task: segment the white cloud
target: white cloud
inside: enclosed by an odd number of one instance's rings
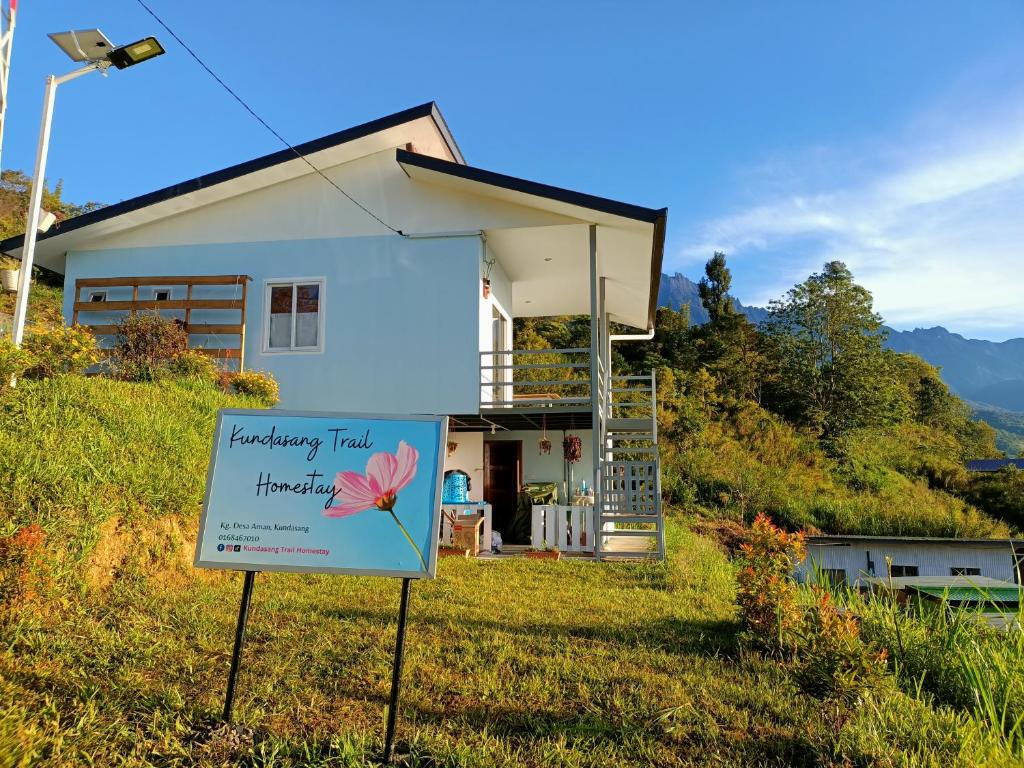
[[[713,250],[725,250],[745,291],[738,292],[742,301],[764,305],[829,260],[841,259],[874,294],[876,309],[896,327],[943,325],[962,333],[996,339],[1024,334],[1024,123],[1017,108],[967,125],[943,126],[942,136],[923,139],[920,125],[900,146],[881,142],[866,150],[856,165],[875,169],[851,183],[823,184],[820,164],[802,177],[799,157],[786,162],[774,160],[757,170],[762,177],[770,167],[774,171],[767,196],[747,209],[701,223],[692,242],[677,255],[680,266],[701,264]],[[847,177],[848,156],[836,164],[834,178]],[[756,287],[743,274],[758,274]],[[828,154],[814,148],[816,160]],[[782,185],[800,192],[779,190]]]

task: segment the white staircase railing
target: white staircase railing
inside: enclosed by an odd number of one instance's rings
[[[600,557],[652,557],[660,559],[664,556],[664,528],[662,512],[656,409],[656,382],[653,371],[649,376],[610,376],[605,396],[607,416],[602,440],[603,454],[600,458],[601,470],[602,501],[596,554]]]

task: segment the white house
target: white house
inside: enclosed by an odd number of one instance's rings
[[[646,335],[653,329],[667,210],[642,207],[481,170],[467,165],[438,108],[429,103],[312,141],[66,220],[38,238],[36,264],[65,275],[65,318],[109,337],[127,311],[151,308],[183,320],[194,345],[234,365],[270,371],[281,383],[282,407],[308,410],[448,414],[452,430],[449,469],[463,469],[473,481],[471,496],[492,502],[494,527],[507,529],[521,483],[556,482],[562,505],[568,506],[581,479],[596,491],[592,507],[578,498],[585,510],[555,510],[561,521],[545,539],[607,557],[626,550],[659,557],[663,551],[653,376],[622,379],[611,372],[612,321]],[[516,317],[582,315],[590,317],[589,345],[541,354],[512,350],[512,322]],[[584,448],[570,488],[561,456],[562,432],[581,436]],[[22,237],[0,242],[0,251],[19,257]],[[544,431],[555,445],[549,455],[538,449]],[[570,530],[565,515],[585,515]]]
[[[830,583],[861,586],[879,578],[892,579],[944,578],[952,584],[959,577],[992,579],[1000,582],[1021,583],[1021,563],[1024,559],[1024,541],[1004,539],[976,539],[889,537],[850,535],[808,536],[806,561],[797,569],[797,579],[812,582],[821,574],[828,577]]]

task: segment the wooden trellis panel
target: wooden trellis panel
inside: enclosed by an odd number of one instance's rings
[[[132,314],[138,311],[156,311],[175,310],[184,312],[183,326],[188,335],[222,335],[238,337],[237,347],[195,347],[198,351],[220,360],[238,360],[239,370],[244,370],[244,353],[246,326],[247,285],[252,278],[246,275],[205,275],[201,276],[181,276],[82,278],[75,281],[72,325],[82,325],[98,335],[110,335],[118,333],[118,324],[111,324],[107,318],[102,322],[91,322],[80,318],[80,313],[123,313]],[[82,290],[87,288],[132,289],[132,300],[82,301]],[[240,295],[236,298],[193,298],[194,286],[240,286]],[[192,322],[192,311],[225,310],[238,312],[238,323]],[[186,299],[139,299],[139,288],[144,286],[167,288],[173,292],[175,288],[185,287]]]

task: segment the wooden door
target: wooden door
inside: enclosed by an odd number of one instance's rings
[[[526,543],[514,540],[516,538],[512,525],[516,510],[518,492],[522,481],[522,441],[508,441],[484,441],[484,499],[492,505],[493,528],[501,533],[503,542],[507,544]]]

